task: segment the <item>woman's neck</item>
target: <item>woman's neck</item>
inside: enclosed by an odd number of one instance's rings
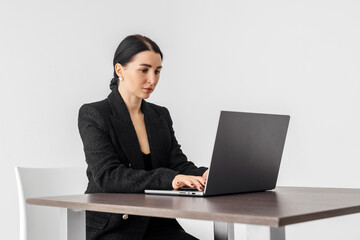
[[[140,111],[142,100],[142,99],[128,93],[130,92],[126,91],[122,86],[121,88],[121,84],[119,84],[118,89],[119,92],[124,101],[127,108],[129,112],[130,116],[141,114],[141,109]]]

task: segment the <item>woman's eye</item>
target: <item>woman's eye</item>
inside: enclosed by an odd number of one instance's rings
[[[143,73],[147,73],[148,71],[148,69],[146,68],[142,69],[139,70]],[[156,74],[160,74],[160,70],[155,70],[155,74],[158,75]]]

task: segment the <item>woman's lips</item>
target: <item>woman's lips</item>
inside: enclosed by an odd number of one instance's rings
[[[144,88],[142,89],[146,92],[152,92],[154,90],[151,88]]]

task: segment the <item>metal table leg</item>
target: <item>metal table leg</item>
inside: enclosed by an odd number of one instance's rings
[[[260,240],[258,239],[265,240],[285,240],[285,227],[272,227],[253,225],[247,225],[247,240]]]
[[[86,240],[85,211],[81,210],[75,210],[63,208],[60,209],[61,213],[61,222],[60,239],[63,240]]]
[[[214,240],[234,240],[234,223],[222,222],[220,222],[214,221]]]

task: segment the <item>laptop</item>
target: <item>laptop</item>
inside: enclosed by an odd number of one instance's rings
[[[159,190],[149,189],[145,190],[145,194],[168,195],[195,196],[209,196],[253,192],[275,189],[277,180],[289,122],[291,116],[285,115],[241,112],[221,111],[210,167],[206,184],[203,193],[195,189],[185,190]]]

